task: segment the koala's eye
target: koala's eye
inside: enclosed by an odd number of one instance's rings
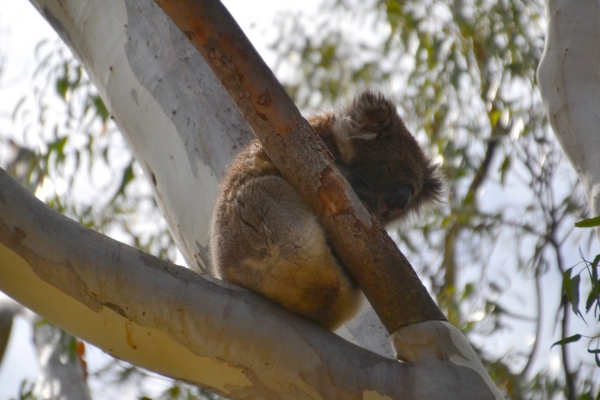
[[[385,165],[385,169],[389,176],[392,176],[394,171],[393,165],[390,163],[389,163]]]

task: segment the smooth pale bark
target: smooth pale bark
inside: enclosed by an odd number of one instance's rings
[[[552,127],[563,149],[573,166],[584,188],[593,216],[600,216],[600,2],[585,0],[547,0],[546,5],[548,24],[544,53],[538,70],[537,77],[545,109]]]
[[[206,265],[209,223],[216,196],[218,181],[228,164],[239,150],[254,137],[246,123],[231,100],[202,57],[172,20],[153,2],[141,2],[134,0],[66,0],[59,3],[52,0],[30,0],[51,24],[75,54],[98,89],[112,116],[151,183],[155,198],[165,217],[173,238],[189,266],[198,271],[203,271]],[[362,315],[340,330],[339,335],[379,354],[394,357],[387,332],[372,309],[367,306]]]
[[[50,0],[31,0],[34,5],[67,44],[81,63],[98,90],[110,113],[150,182],[159,206],[165,216],[174,239],[190,267],[200,271],[205,270],[207,263],[208,229],[215,200],[218,183],[227,165],[239,149],[253,138],[252,133],[220,84],[201,57],[181,32],[154,2],[142,2],[135,0],[70,0],[58,2]]]
[[[46,206],[0,169],[0,290],[71,333],[117,357],[167,376],[193,383],[229,397],[244,399],[454,399],[498,399],[497,389],[489,387],[473,365],[472,348],[464,346],[462,333],[457,337],[445,326],[432,326],[433,321],[407,326],[395,334],[396,345],[408,362],[402,363],[378,355],[358,347],[253,292],[213,279],[206,278],[185,268],[171,264],[111,239],[80,225]]]
[[[470,344],[461,331],[446,321],[426,321],[405,326],[392,333],[391,338],[398,357],[418,369],[414,376],[414,396],[419,399],[426,399],[437,398],[441,393],[445,393],[448,399],[476,399],[491,398],[499,400],[504,398],[490,377]]]
[[[171,264],[111,239],[84,227],[47,207],[0,170],[0,290],[66,330],[119,358],[168,376],[197,384],[232,398],[278,399],[293,398],[371,398],[412,399],[410,379],[413,368],[362,349],[252,292],[214,279],[208,279],[185,268]]]

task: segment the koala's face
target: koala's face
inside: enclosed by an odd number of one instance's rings
[[[417,211],[428,203],[439,200],[443,189],[443,183],[436,171],[436,167],[424,153],[410,132],[406,129],[393,104],[382,96],[366,92],[355,100],[351,107],[338,114],[333,127],[333,132],[339,156],[338,164],[361,199],[383,224],[388,224],[403,217],[412,211]]]

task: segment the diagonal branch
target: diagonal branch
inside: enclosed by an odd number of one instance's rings
[[[339,172],[325,146],[312,130],[275,77],[222,4],[213,0],[155,0],[182,30],[202,55],[215,73],[262,144],[272,161],[282,174],[311,206],[320,219],[336,252],[366,296],[390,333],[403,325],[430,320],[446,320],[434,302],[410,265],[391,239],[364,207],[348,183]]]

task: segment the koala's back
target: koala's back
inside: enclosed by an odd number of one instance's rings
[[[339,262],[326,242],[326,236],[316,217],[293,188],[278,172],[260,145],[255,141],[238,156],[222,183],[222,192],[217,203],[213,220],[211,242],[211,254],[214,271],[217,277],[252,290],[280,303],[293,312],[303,315],[322,325],[333,329],[356,313],[360,307],[363,296]]]
[[[293,188],[278,172],[259,143],[255,141],[239,155],[223,180],[213,219],[211,242],[212,266],[217,277],[250,289],[280,303],[293,312],[303,315],[331,329],[352,317],[359,309],[363,296],[328,245],[325,233],[316,217]],[[440,198],[444,184],[436,171],[437,166],[426,156],[412,135],[406,128],[393,103],[381,95],[366,91],[355,98],[351,105],[336,111],[312,116],[308,120],[313,129],[324,141],[340,169],[359,197],[381,223],[387,225],[400,221]]]

